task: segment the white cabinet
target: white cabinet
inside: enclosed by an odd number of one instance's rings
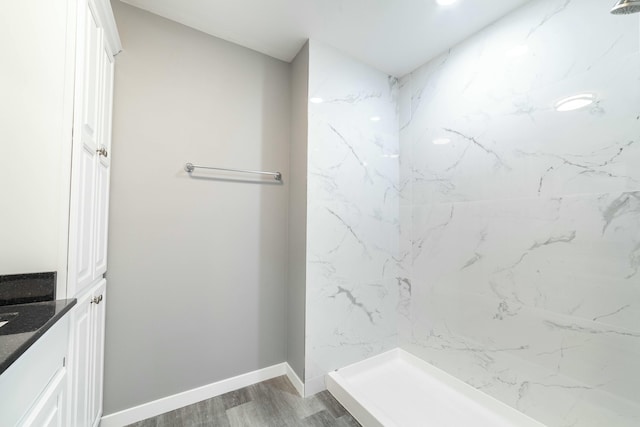
[[[71,375],[70,388],[71,394],[68,426],[98,426],[102,412],[102,395],[104,356],[104,329],[106,294],[106,280],[102,279],[96,285],[80,296],[72,318],[71,350],[70,359]]]
[[[66,417],[67,403],[65,399],[67,391],[67,367],[65,362],[67,358],[69,335],[69,315],[67,314],[55,324],[0,376],[0,417],[2,426],[31,426],[35,427],[50,426],[67,426]]]
[[[109,191],[113,81],[114,73],[114,50],[108,32],[110,27],[102,24],[114,18],[105,9],[106,0],[80,0],[78,7],[78,32],[76,76],[76,89],[74,119],[74,132],[72,153],[71,196],[69,255],[69,272],[68,295],[78,295],[97,282],[106,271],[107,259],[108,209]]]
[[[77,0],[77,14],[76,72],[72,156],[69,237],[67,296],[79,298],[73,314],[69,368],[70,372],[68,426],[81,427],[98,426],[102,415],[104,339],[106,293],[107,249],[113,85],[114,79],[114,56],[119,52],[119,42],[109,0]]]

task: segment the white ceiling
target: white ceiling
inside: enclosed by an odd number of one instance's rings
[[[210,34],[288,62],[292,60],[307,39],[314,39],[330,45],[384,72],[400,77],[491,23],[529,0],[459,0],[451,6],[440,6],[433,0],[121,0],[121,1]]]

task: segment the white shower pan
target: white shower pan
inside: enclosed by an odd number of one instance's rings
[[[401,349],[395,349],[382,354],[348,366],[328,374],[326,378],[327,390],[365,427],[511,427],[544,427],[544,425],[505,404]]]

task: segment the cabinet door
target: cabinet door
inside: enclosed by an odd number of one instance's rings
[[[22,425],[24,427],[65,427],[66,383],[66,369],[62,368],[56,375],[46,389],[43,394],[27,416]]]
[[[103,57],[101,62],[102,68],[101,78],[102,86],[101,107],[100,144],[101,152],[98,156],[96,175],[96,200],[95,245],[94,262],[95,266],[94,279],[100,277],[106,272],[107,264],[107,247],[110,169],[112,114],[112,102],[114,67],[114,58],[107,49],[103,47],[102,52]]]
[[[106,280],[101,280],[78,300],[73,320],[73,326],[71,359],[72,379],[71,383],[72,393],[71,398],[72,404],[70,425],[75,427],[98,426],[102,412],[103,386],[104,351],[105,311],[106,297]]]
[[[71,391],[70,395],[71,401],[70,421],[69,425],[76,427],[85,427],[89,419],[90,389],[90,379],[92,351],[92,318],[93,306],[91,293],[87,292],[85,295],[78,299],[77,305],[74,309],[74,313],[72,323],[72,346],[70,363],[70,367],[72,372],[71,379]]]
[[[75,117],[76,122],[74,138],[74,161],[77,166],[73,167],[72,176],[73,184],[71,214],[72,212],[70,242],[73,259],[70,260],[72,289],[75,295],[90,285],[96,278],[95,256],[96,222],[96,189],[98,178],[97,159],[100,142],[100,104],[102,96],[101,72],[102,72],[103,31],[100,27],[93,1],[89,1],[80,8],[79,14],[82,18],[80,33],[83,41],[79,56],[80,92],[76,99],[78,111]]]
[[[98,427],[102,415],[104,358],[105,313],[106,303],[106,281],[102,280],[92,293],[94,304],[92,308],[92,351],[93,353],[91,375],[90,379],[91,383],[91,399],[89,425]]]

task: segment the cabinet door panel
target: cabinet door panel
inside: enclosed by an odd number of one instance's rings
[[[115,59],[106,46],[103,46],[101,63],[102,69],[102,87],[101,114],[101,144],[109,151],[111,147],[112,129],[113,88],[114,78]],[[101,158],[102,163],[109,164],[110,155]]]
[[[93,292],[93,298],[98,301],[92,308],[92,347],[93,353],[91,377],[91,392],[90,421],[89,425],[96,426],[99,424],[102,413],[103,391],[104,351],[104,346],[106,295],[106,281],[102,280]]]
[[[112,106],[113,78],[114,70],[113,58],[107,50],[103,48],[102,52],[103,58],[102,63],[102,78],[101,122],[100,143],[101,147],[106,150],[103,154],[98,156],[96,187],[96,230],[95,253],[94,259],[95,267],[94,278],[98,278],[106,272],[107,264],[108,213],[109,203],[109,187],[110,173]]]
[[[82,427],[86,426],[89,419],[90,386],[91,361],[93,356],[92,351],[92,341],[91,337],[92,329],[91,319],[92,311],[91,294],[87,294],[79,301],[75,310],[73,325],[72,343],[72,392],[71,396],[72,402],[71,417],[71,421],[70,425],[76,427]]]
[[[63,427],[67,424],[65,422],[66,390],[66,369],[62,368],[56,375],[26,419],[22,425],[25,427]]]
[[[96,174],[96,202],[95,243],[94,266],[95,264],[94,278],[98,278],[106,272],[107,264],[107,249],[108,227],[109,175],[109,169],[102,164],[98,164]]]
[[[101,73],[102,50],[103,36],[93,3],[89,1],[79,9],[80,24],[82,40],[79,44],[78,61],[78,76],[80,80],[78,89],[76,121],[73,150],[70,238],[70,289],[73,295],[80,293],[96,279],[95,253],[96,230],[95,223],[96,219],[97,151],[99,147],[100,129]]]
[[[93,281],[95,268],[93,260],[94,246],[95,246],[94,223],[95,192],[96,174],[95,151],[88,150],[87,147],[83,146],[79,155],[78,178],[79,182],[77,222],[77,232],[75,245],[76,249],[75,260],[76,258],[76,269],[75,273],[76,281],[76,293],[79,292]]]
[[[83,96],[82,111],[82,130],[83,142],[91,145],[93,150],[97,149],[98,141],[99,109],[100,87],[99,80],[102,39],[102,32],[91,1],[85,10],[84,25],[85,37],[84,44]]]

